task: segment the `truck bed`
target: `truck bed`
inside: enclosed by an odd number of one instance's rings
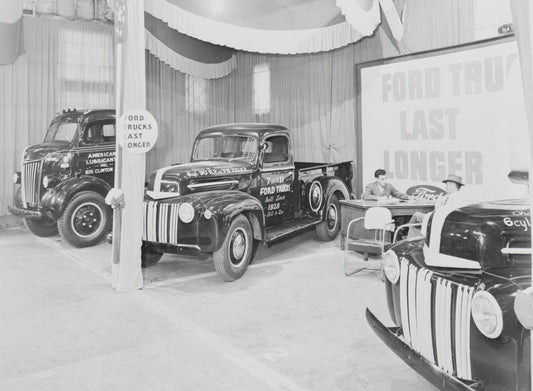
[[[352,192],[352,185],[354,170],[352,161],[345,161],[347,162],[331,163],[305,162],[295,162],[296,180],[306,182],[314,179],[320,176],[327,176],[340,178],[345,183],[348,188],[349,192]]]
[[[351,166],[353,162],[349,161],[345,161],[347,162],[332,163],[314,162],[295,162],[295,167],[299,172],[308,171],[322,169],[333,168],[336,166],[346,166]]]

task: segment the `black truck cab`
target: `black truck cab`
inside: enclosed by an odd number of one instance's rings
[[[59,231],[62,237],[73,246],[80,247],[90,246],[102,240],[110,229],[112,221],[111,209],[104,203],[104,197],[113,186],[114,180],[115,146],[115,111],[110,109],[100,110],[79,110],[73,109],[63,111],[52,120],[42,143],[27,147],[22,153],[21,171],[14,174],[13,181],[18,187],[15,197],[15,205],[8,208],[12,214],[23,217],[26,227],[35,234],[42,237],[54,235]]]

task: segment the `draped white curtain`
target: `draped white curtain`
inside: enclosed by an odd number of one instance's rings
[[[342,22],[328,26],[315,28],[289,30],[261,29],[235,24],[230,24],[202,16],[178,6],[169,0],[144,0],[146,12],[165,22],[171,27],[185,34],[204,41],[241,50],[263,53],[288,54],[315,53],[338,48],[357,41],[364,37],[372,34],[380,21],[379,5],[377,0],[373,1],[373,7],[367,12],[362,11],[352,18],[353,26],[346,22]],[[363,27],[360,31],[359,24]]]
[[[14,65],[0,65],[0,216],[7,214],[7,205],[11,204],[15,187],[12,183],[12,173],[20,170],[20,159],[23,148],[31,144],[41,142],[48,125],[55,113],[67,107],[87,108],[106,107],[113,107],[113,26],[94,23],[74,22],[43,17],[36,18],[24,17],[25,55],[21,56]]]

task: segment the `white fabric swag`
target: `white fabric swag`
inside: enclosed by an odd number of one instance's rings
[[[231,56],[228,60],[218,63],[208,64],[193,60],[181,55],[166,45],[145,28],[145,44],[147,50],[161,61],[174,69],[183,73],[204,79],[214,79],[226,76],[232,72],[236,67],[236,61],[235,56]]]
[[[352,17],[352,24],[344,22],[329,26],[318,28],[298,30],[263,30],[230,24],[214,20],[195,14],[165,0],[145,0],[145,11],[167,23],[172,28],[192,37],[214,44],[226,46],[240,50],[259,53],[282,54],[292,54],[313,53],[327,51],[345,46],[373,33],[380,21],[379,4],[376,0],[369,12],[362,12]],[[359,25],[358,20],[363,27],[361,31],[351,27]],[[369,22],[367,18],[372,18]]]

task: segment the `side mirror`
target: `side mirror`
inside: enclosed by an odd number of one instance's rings
[[[261,152],[265,152],[267,150],[268,146],[269,145],[265,142],[261,144],[260,150]]]

